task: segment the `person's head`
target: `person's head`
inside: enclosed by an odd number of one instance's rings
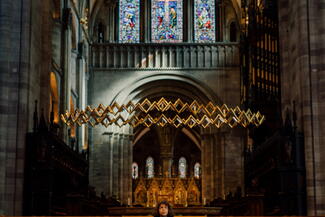
[[[157,206],[156,212],[154,216],[157,217],[174,217],[174,215],[171,205],[166,201],[161,201]]]

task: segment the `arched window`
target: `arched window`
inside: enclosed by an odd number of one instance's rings
[[[183,42],[183,4],[182,0],[152,0],[151,11],[152,9],[151,26],[151,34],[153,42]]]
[[[70,126],[70,137],[74,139],[76,139],[76,124],[74,124]],[[74,112],[75,108],[75,97],[74,99],[71,95],[70,98],[70,112]]]
[[[135,161],[132,165],[132,179],[137,179],[138,177],[138,165]]]
[[[194,36],[195,42],[214,42],[215,40],[215,0],[194,0]]]
[[[119,16],[120,20],[119,27],[119,38],[120,42],[127,43],[138,43],[140,40],[140,0],[120,0],[120,2],[119,9],[120,7]]]
[[[230,42],[236,42],[237,40],[237,29],[235,21],[234,23],[233,21],[230,25]]]
[[[54,115],[53,119],[54,118],[53,122],[57,124],[59,121],[59,97],[58,82],[56,76],[57,75],[53,72],[51,72],[50,75],[50,85],[51,89],[50,96],[50,121],[52,121],[51,118],[51,113],[52,111]]]
[[[152,157],[148,157],[146,161],[146,165],[147,175],[148,178],[153,178],[154,176],[154,161]]]
[[[186,172],[187,166],[186,159],[183,157],[181,157],[179,161],[179,174],[180,178],[186,178]]]
[[[200,178],[200,177],[201,173],[200,175],[201,171],[201,167],[200,163],[196,163],[194,167],[194,177],[196,178]]]
[[[105,33],[104,26],[102,22],[98,22],[100,23],[97,25],[97,39],[98,43],[103,43],[105,40]]]
[[[216,7],[215,0],[193,0],[193,4],[187,2],[187,0],[151,0],[151,4],[141,3],[140,0],[119,0],[118,15],[115,17],[119,19],[118,27],[119,31],[118,38],[121,43],[140,43],[140,30],[142,36],[144,35],[149,36],[151,33],[151,41],[157,43],[169,42],[174,43],[183,42],[184,34],[183,27],[191,29],[192,34],[194,34],[194,42],[215,42],[216,38]],[[151,10],[151,14],[148,16],[142,16],[145,12]],[[151,30],[143,26],[148,26],[148,23],[151,23]],[[193,22],[188,20],[193,18],[191,14],[194,15]],[[187,30],[185,35],[189,34]],[[188,26],[190,23],[193,27]],[[146,31],[152,31],[149,33]],[[142,22],[140,26],[140,21]]]

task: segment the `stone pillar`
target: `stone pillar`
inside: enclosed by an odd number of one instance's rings
[[[220,153],[217,152],[217,147],[221,144],[218,144],[215,138],[215,134],[218,133],[213,129],[205,129],[201,131],[202,145],[201,159],[202,163],[202,200],[209,202],[213,200],[216,197],[217,193],[217,182],[220,182],[217,175],[218,162],[217,160]]]
[[[323,170],[323,166],[325,162],[323,156],[325,152],[324,144],[325,140],[324,116],[323,112],[325,108],[324,99],[325,89],[324,91],[325,69],[324,65],[325,51],[324,53],[325,46],[324,19],[325,15],[324,8],[325,0],[298,0],[294,2],[283,0],[279,0],[278,4],[279,12],[279,43],[281,63],[281,98],[282,109],[283,113],[288,109],[292,110],[292,102],[296,101],[297,121],[297,126],[299,131],[303,132],[305,139],[305,151],[307,206],[307,215],[325,215],[325,189],[323,184],[325,181],[325,174]]]
[[[201,131],[202,145],[202,199],[206,198],[206,202],[209,202],[219,197],[223,198],[230,191],[234,192],[239,185],[243,190],[244,180],[244,175],[243,136],[242,130],[234,128],[229,130],[225,127],[221,129],[206,129]]]
[[[239,185],[244,190],[244,154],[243,156],[244,150],[244,130],[240,128],[234,128],[225,133],[224,134],[224,149],[225,153],[224,164],[224,189],[226,194],[230,192],[234,193]]]
[[[30,33],[31,29],[30,22],[31,6],[34,2],[37,6],[37,1],[33,2],[29,0],[24,1],[16,0],[1,0],[0,3],[0,87],[0,167],[0,215],[22,215],[23,193],[24,161],[26,132],[28,131],[29,123],[32,127],[32,117],[29,117],[29,109],[36,98],[32,101],[29,101],[29,97],[36,97],[29,84],[30,74]],[[40,84],[34,84],[36,90]]]
[[[216,158],[217,166],[215,171],[216,173],[216,197],[224,198],[225,196],[225,190],[224,185],[225,185],[224,181],[225,169],[225,137],[224,132],[220,132],[220,133],[214,135],[216,143],[216,151],[217,155]]]
[[[128,204],[128,198],[132,198],[132,176],[131,174],[132,170],[131,166],[133,161],[132,148],[132,138],[133,137],[128,134],[123,134],[122,137],[123,137],[122,150],[123,168],[121,168],[121,175],[122,173],[121,180],[120,194],[121,196],[120,198],[123,204]]]
[[[160,153],[161,159],[160,159],[162,167],[162,172],[164,177],[171,177],[171,172],[173,160],[174,141],[175,137],[175,130],[174,128],[165,126],[166,127],[159,127],[157,128],[160,145]]]
[[[114,133],[113,135],[112,154],[112,160],[113,160],[111,165],[110,165],[112,169],[112,176],[108,178],[111,179],[112,179],[112,195],[114,196],[118,196],[118,182],[119,184],[118,178],[119,180],[118,174],[119,168],[118,161],[119,163],[118,153],[119,135],[118,133]]]
[[[110,169],[111,161],[110,157],[111,147],[112,133],[104,132],[104,133],[93,130],[94,135],[92,137],[94,142],[91,144],[90,161],[90,173],[89,175],[90,185],[95,187],[97,195],[100,195],[102,191],[105,194],[109,195],[110,185],[109,181],[109,177],[111,177],[111,167]]]

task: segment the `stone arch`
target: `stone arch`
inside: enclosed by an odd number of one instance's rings
[[[236,17],[236,21],[238,25],[240,23],[241,15],[241,5],[239,0],[230,0],[230,2],[229,2],[234,11]]]
[[[187,76],[175,74],[155,74],[145,77],[141,78],[135,81],[131,84],[124,88],[113,97],[110,103],[111,104],[115,101],[121,103],[126,103],[131,100],[135,102],[146,98],[157,97],[162,97],[164,94],[172,96],[176,94],[188,98],[192,97],[199,102],[204,103],[210,101],[216,104],[222,104],[222,100],[209,88],[205,85],[199,81],[193,78]],[[159,83],[159,87],[157,89],[157,83]]]
[[[235,23],[237,30],[237,35],[239,35],[238,33],[240,30],[241,11],[240,7],[237,2],[236,0],[231,0],[233,1],[227,1],[225,4],[225,21],[224,30],[225,30],[224,34],[224,38],[226,41],[230,41],[230,27],[232,23]],[[238,36],[237,39],[238,41]]]
[[[106,41],[112,40],[113,37],[115,33],[112,33],[112,35],[109,35],[110,30],[109,27],[110,23],[108,17],[113,15],[109,13],[112,12],[107,6],[110,4],[115,4],[113,0],[103,1],[105,0],[98,0],[93,3],[93,4],[90,10],[89,22],[89,35],[93,37],[94,36],[96,35],[96,31],[95,31],[97,27],[100,22],[103,24],[104,31],[105,33],[104,37]],[[97,38],[93,39],[96,40],[96,39]]]
[[[230,42],[232,42],[234,41],[231,41],[231,37],[232,25],[234,25],[236,29],[236,40],[235,42],[238,42],[239,40],[240,30],[240,26],[236,19],[234,18],[230,19],[229,19],[226,24],[226,40]]]
[[[201,150],[202,148],[200,142],[201,139],[197,132],[194,131],[186,128],[182,128],[181,130],[193,143],[197,145],[197,147]],[[150,131],[150,128],[143,128],[138,131],[140,132],[137,132],[132,143],[132,147],[133,146],[146,134]]]
[[[116,101],[119,105],[126,104],[130,101],[136,103],[146,98],[150,99],[155,98],[166,97],[175,97],[179,98],[184,99],[188,102],[195,100],[200,103],[206,104],[210,101],[215,104],[222,105],[223,101],[208,87],[201,82],[195,79],[188,76],[176,74],[156,74],[148,76],[139,79],[127,85],[120,90],[107,104],[111,105]],[[114,124],[108,127],[108,131],[114,132],[125,133],[133,134],[133,129],[128,125],[122,126],[124,127],[119,127]],[[129,117],[126,113],[124,117]]]

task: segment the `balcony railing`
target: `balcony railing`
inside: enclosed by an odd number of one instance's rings
[[[209,69],[239,66],[239,43],[214,43],[204,44],[192,43],[164,44],[145,43],[141,44],[129,44],[107,43],[102,44],[93,44],[91,47],[91,65],[93,69],[104,70],[132,69]]]

